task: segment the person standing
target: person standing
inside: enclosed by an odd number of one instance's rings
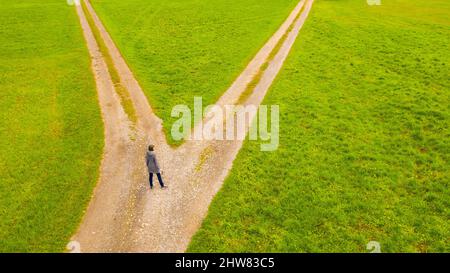
[[[158,178],[159,183],[162,189],[168,188],[164,185],[164,183],[161,176],[161,171],[158,162],[156,158],[156,155],[154,151],[154,145],[149,145],[148,150],[146,154],[146,164],[148,169],[149,175],[150,188],[153,189],[153,174],[156,174]]]

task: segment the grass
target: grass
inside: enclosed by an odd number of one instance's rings
[[[168,141],[172,144],[180,144],[172,139],[169,132],[172,125],[177,119],[170,116],[173,106],[180,104],[193,105],[193,96],[202,96],[204,106],[214,103],[232,83],[258,51],[287,17],[298,1],[292,0],[167,0],[129,0],[125,1],[115,0],[91,0],[92,4],[124,56],[144,90],[157,115],[163,119]]]
[[[203,167],[206,162],[212,154],[214,151],[213,147],[212,146],[208,146],[202,151],[199,158],[199,162],[197,164],[195,168],[195,172],[199,172]]]
[[[104,41],[101,36],[101,34],[88,10],[84,1],[81,1],[80,3],[93,34],[107,67],[116,92],[119,96],[122,106],[128,118],[132,123],[133,128],[137,121],[137,115],[135,110],[129,93],[125,86],[122,83],[118,72],[115,66],[110,53]]]
[[[75,9],[61,0],[17,0],[15,1],[4,1],[0,7],[0,72],[0,170],[0,252],[55,252],[62,251],[78,225],[97,179],[103,143],[103,128],[89,58]]]
[[[214,199],[202,227],[194,237],[188,250],[195,252],[367,252],[366,244],[373,240],[380,242],[382,252],[450,252],[450,202],[449,181],[450,133],[449,84],[450,3],[445,0],[420,1],[416,0],[402,0],[382,1],[382,6],[368,6],[365,1],[353,0],[331,1],[317,0],[283,69],[263,103],[280,105],[280,148],[273,153],[260,152],[258,142],[247,141],[236,159],[234,166],[222,189]]]

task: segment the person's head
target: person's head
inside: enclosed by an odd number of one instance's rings
[[[149,145],[148,148],[149,151],[154,151],[154,145]]]

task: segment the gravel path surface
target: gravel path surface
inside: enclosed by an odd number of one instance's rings
[[[200,226],[207,212],[210,202],[221,186],[232,166],[234,160],[242,145],[243,141],[187,141],[175,150],[167,144],[162,128],[162,122],[153,112],[141,88],[106,30],[88,1],[84,2],[102,36],[121,78],[121,83],[128,90],[138,117],[137,125],[132,130],[115,91],[106,65],[81,7],[77,5],[77,10],[91,57],[105,129],[105,145],[99,181],[83,220],[73,240],[79,242],[82,252],[181,252],[185,251],[192,236]],[[258,53],[232,85],[216,103],[220,106],[234,104],[266,62],[270,61],[254,91],[244,104],[260,105],[264,97],[287,57],[311,8],[313,0],[302,0],[279,29]],[[144,157],[148,143],[154,144],[158,159],[163,170],[163,178],[168,186],[168,190],[160,190],[156,182],[153,190],[149,189]],[[269,57],[273,50],[278,50],[274,58]],[[198,166],[202,153],[203,157],[201,167]],[[280,40],[284,43],[280,47],[276,47]],[[198,125],[192,131],[200,130]]]

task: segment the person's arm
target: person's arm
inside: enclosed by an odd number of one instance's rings
[[[160,167],[156,158],[156,156],[153,157],[154,163],[155,165],[158,170],[161,171]]]

